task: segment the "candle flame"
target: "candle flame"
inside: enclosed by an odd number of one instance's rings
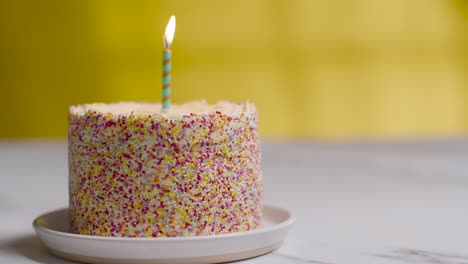
[[[165,49],[169,49],[171,48],[174,36],[176,24],[176,20],[175,16],[171,16],[171,17],[167,25],[163,39],[164,43],[164,47]]]

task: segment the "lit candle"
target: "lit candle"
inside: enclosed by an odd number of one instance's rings
[[[171,104],[171,61],[172,53],[171,48],[174,36],[175,31],[176,21],[175,16],[171,16],[166,28],[165,33],[163,37],[164,50],[163,55],[163,69],[162,92],[162,108],[163,112],[168,112]]]

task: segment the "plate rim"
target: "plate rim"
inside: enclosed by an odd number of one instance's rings
[[[38,216],[33,220],[32,225],[36,232],[43,232],[51,235],[77,239],[90,240],[95,240],[124,242],[176,242],[184,241],[213,240],[219,239],[241,237],[243,236],[258,235],[278,230],[291,225],[295,223],[296,219],[294,213],[284,208],[267,204],[263,204],[263,209],[267,208],[270,210],[278,210],[287,215],[287,218],[279,223],[269,226],[252,230],[237,232],[221,234],[197,236],[175,237],[122,237],[100,236],[85,235],[59,231],[48,228],[45,226],[40,224],[40,219],[49,214],[56,213],[70,209],[68,207],[49,211]]]
[[[240,251],[229,253],[213,255],[205,255],[186,257],[154,258],[112,258],[96,256],[84,255],[69,253],[49,248],[49,251],[53,254],[61,258],[85,263],[114,264],[120,263],[131,264],[133,263],[138,264],[145,264],[149,263],[156,264],[186,264],[193,263],[191,264],[206,263],[223,263],[247,259],[267,254],[279,248],[283,244],[284,240],[278,242],[262,248],[244,251]]]

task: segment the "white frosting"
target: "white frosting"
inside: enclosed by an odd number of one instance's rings
[[[249,102],[243,103],[233,103],[225,101],[220,101],[214,104],[209,104],[205,100],[201,101],[193,101],[182,104],[172,104],[169,112],[165,113],[162,112],[162,107],[160,103],[138,102],[127,102],[105,103],[96,103],[73,106],[69,110],[77,115],[82,115],[88,111],[95,111],[99,113],[111,113],[115,115],[145,114],[152,115],[163,115],[169,117],[176,117],[193,113],[200,114],[209,114],[218,111],[224,114],[232,116],[237,116],[243,113],[252,113],[256,111],[254,104]]]

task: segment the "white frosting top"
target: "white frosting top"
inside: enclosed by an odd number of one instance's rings
[[[243,113],[254,113],[256,110],[254,104],[249,102],[243,103],[233,103],[225,101],[220,101],[214,104],[209,104],[205,100],[201,101],[193,101],[182,104],[172,104],[170,110],[166,113],[162,113],[162,107],[160,103],[140,102],[127,102],[105,103],[97,103],[78,105],[70,107],[70,111],[75,114],[82,115],[89,111],[95,111],[99,113],[111,113],[115,115],[146,114],[151,115],[163,115],[169,117],[177,117],[191,114],[189,113],[204,114],[209,114],[218,111],[226,115],[237,116]]]

